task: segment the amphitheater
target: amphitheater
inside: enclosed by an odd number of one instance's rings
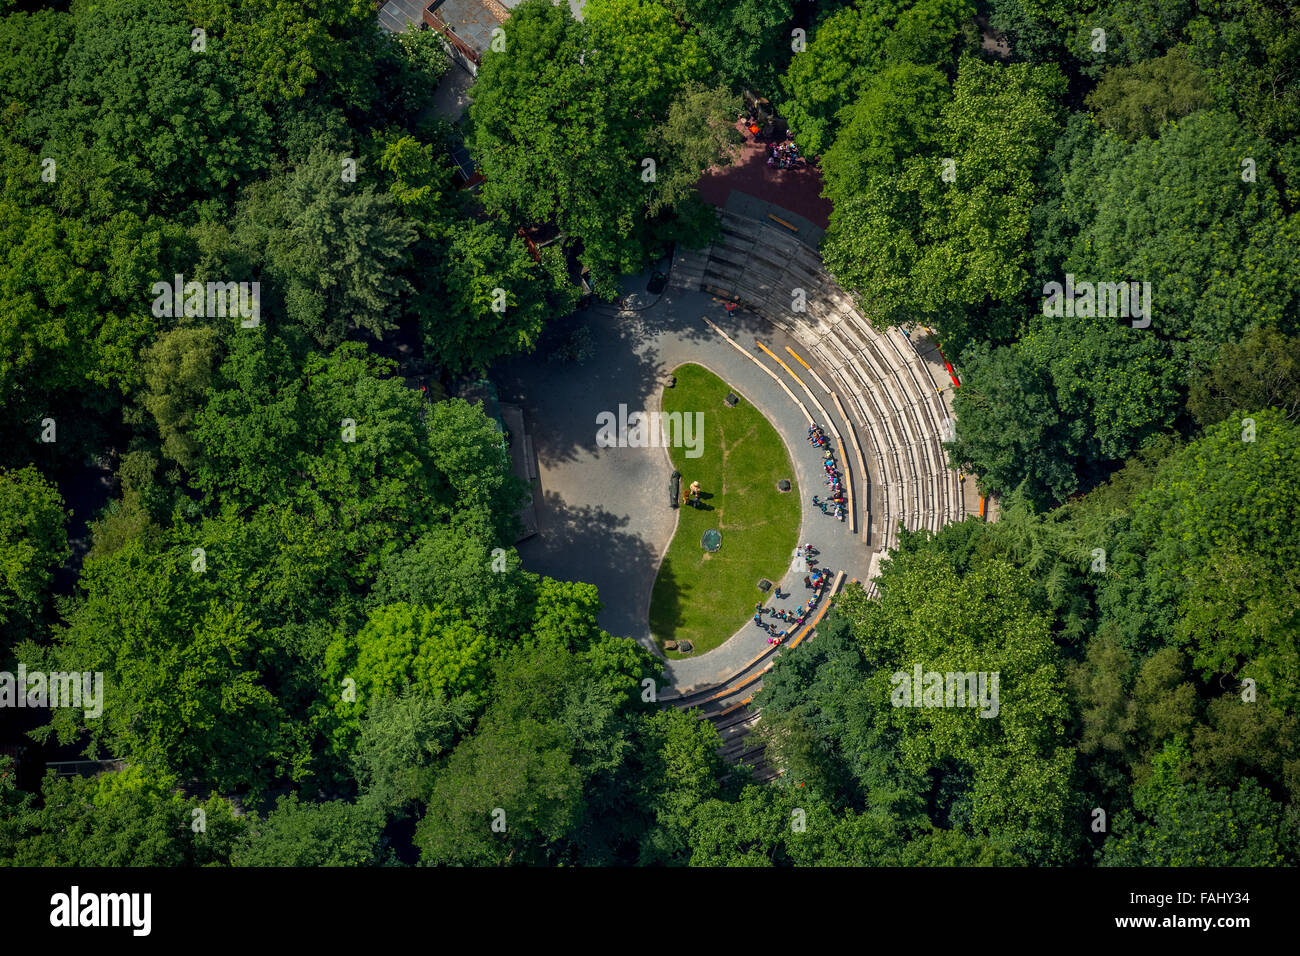
[[[812,356],[804,370],[825,396],[814,418],[829,424],[837,443],[848,439],[852,457],[841,454],[841,460],[860,469],[849,485],[860,494],[861,541],[872,550],[871,570],[865,585],[872,594],[879,555],[895,546],[899,528],[935,530],[966,517],[967,504],[959,474],[947,466],[941,442],[952,433],[953,415],[940,383],[950,384],[947,366],[933,341],[894,330],[876,330],[826,272],[815,248],[800,238],[787,217],[754,218],[721,208],[722,237],[709,248],[697,251],[679,249],[674,257],[669,287],[683,291],[704,290],[736,303],[789,333]],[[669,701],[675,705],[696,709],[716,726],[724,740],[723,756],[733,763],[754,763],[758,779],[769,779],[779,772],[762,762],[762,747],[746,738],[759,716],[749,705],[776,650],[772,650],[718,686],[704,688]],[[796,636],[796,642],[811,637],[820,616]],[[818,365],[831,374],[828,382],[815,370]],[[841,588],[845,575],[839,574],[832,590]],[[807,397],[815,403],[820,397],[810,388]]]
[[[932,530],[965,517],[966,507],[959,475],[947,466],[941,443],[953,427],[952,411],[940,388],[950,380],[938,347],[928,338],[917,340],[895,328],[880,333],[856,309],[853,302],[825,271],[817,252],[776,220],[760,221],[721,209],[723,239],[703,251],[678,250],[673,263],[671,286],[680,290],[703,289],[729,298],[791,334],[832,375],[829,383],[808,369],[846,423],[854,448],[866,456],[870,491],[861,539],[879,550],[895,545],[899,521],[909,530]],[[794,311],[797,290],[801,290],[804,310]]]
[[[802,422],[823,424],[836,450],[849,495],[849,520],[841,525],[805,504],[803,540],[816,536],[826,567],[837,570],[831,594],[856,580],[873,596],[880,557],[897,545],[899,529],[935,531],[983,508],[972,480],[963,481],[947,464],[942,444],[953,428],[950,369],[926,329],[877,331],[824,269],[815,246],[821,231],[794,216],[748,197],[720,210],[722,235],[707,249],[675,251],[665,293],[656,300],[634,294],[619,305],[599,307],[592,313],[607,322],[646,349],[655,375],[662,375],[682,360],[701,361],[749,392],[779,430],[795,458],[816,461],[804,441]],[[716,725],[724,741],[721,755],[731,763],[752,766],[758,779],[771,779],[780,771],[763,763],[761,745],[749,735],[759,718],[752,699],[781,649],[766,645],[761,630],[742,627],[724,645],[691,661],[670,660],[660,702],[693,710]],[[654,646],[647,630],[635,626],[644,604],[631,600],[633,615],[602,625]],[[561,456],[538,448],[542,482],[560,485]],[[822,601],[818,614],[786,643],[786,649],[811,638],[830,601]],[[581,577],[614,594],[629,576],[625,567],[618,578]],[[583,401],[600,382],[552,400],[565,405]],[[603,463],[582,458],[571,465],[587,476]],[[816,488],[820,477],[810,470],[799,475],[803,488]],[[812,465],[800,459],[796,471]]]

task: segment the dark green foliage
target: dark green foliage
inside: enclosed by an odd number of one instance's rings
[[[787,27],[792,17],[791,0],[729,0],[723,3],[712,3],[705,0],[664,0],[664,4],[679,22],[684,21],[699,34],[711,64],[721,80],[734,91],[757,90],[770,95],[775,89],[777,75],[792,54],[791,35]]]
[[[36,468],[30,466],[16,471],[0,470],[0,630],[7,638],[0,646],[0,660],[6,658],[10,643],[22,635],[31,635],[31,630],[39,623],[54,569],[62,563],[68,553],[63,502],[56,489],[43,479]]]
[[[1128,525],[1119,535],[1110,556],[1112,568],[1099,595],[1103,626],[1111,626],[1128,647],[1146,652],[1166,645],[1185,649],[1206,680],[1218,674],[1253,678],[1261,690],[1289,708],[1295,705],[1300,608],[1295,597],[1300,501],[1293,478],[1300,463],[1300,428],[1272,410],[1252,412],[1248,423],[1238,414],[1207,430],[1206,435],[1163,463],[1151,488],[1137,498]]]
[[[340,866],[373,866],[384,862],[380,833],[382,817],[369,808],[343,801],[301,803],[295,793],[280,798],[274,809],[262,820],[252,821],[246,838],[232,851],[231,862],[234,866],[315,867]]]
[[[87,8],[76,19],[74,36],[65,61],[68,105],[62,124],[68,153],[74,137],[110,159],[116,184],[138,199],[148,198],[164,212],[180,208],[193,196],[228,190],[267,165],[269,121],[261,107],[243,94],[231,80],[222,44],[214,36],[202,53],[194,50],[190,24],[168,5],[131,0],[112,0]],[[166,118],[166,122],[141,122],[141,116]]]
[[[411,286],[401,273],[407,263],[408,250],[416,237],[416,229],[399,215],[390,196],[364,180],[364,170],[358,172],[355,183],[345,180],[345,160],[357,160],[350,149],[319,146],[289,175],[267,180],[250,189],[240,207],[233,234],[234,243],[248,259],[264,264],[262,273],[268,281],[265,322],[283,318],[309,333],[320,346],[336,346],[350,331],[359,330],[379,336],[393,328],[397,302]]]
[[[40,797],[22,796],[6,788],[4,763],[10,758],[0,758],[0,859],[4,864],[28,867],[145,867],[226,865],[247,825],[228,801],[214,795],[205,800],[185,796],[175,790],[171,781],[146,777],[131,769],[94,778],[59,778],[50,772],[43,782]]]
[[[1234,414],[1262,408],[1276,408],[1294,422],[1300,414],[1300,341],[1267,326],[1255,326],[1238,342],[1224,342],[1214,357],[1192,380],[1188,400],[1188,411],[1203,425],[1215,424]]]
[[[806,51],[796,53],[782,82],[787,97],[779,104],[803,150],[818,156],[831,146],[846,112],[881,69],[904,64],[927,64],[949,73],[954,63],[962,23],[974,13],[966,0],[926,0],[913,4],[889,1],[844,6],[821,21],[810,35]]]
[[[1199,71],[1179,49],[1162,57],[1128,67],[1120,66],[1110,69],[1088,98],[1088,104],[1097,114],[1098,122],[1127,140],[1155,136],[1163,125],[1211,104],[1212,99]]]
[[[1249,778],[1236,787],[1217,788],[1179,781],[1176,771],[1187,755],[1180,747],[1167,747],[1160,757],[1155,775],[1135,791],[1137,815],[1124,812],[1116,816],[1114,832],[1099,853],[1100,866],[1177,866],[1182,867],[1295,865],[1294,846],[1288,853],[1282,809],[1259,785]]]
[[[50,710],[46,726],[0,744],[69,745],[115,769],[17,790],[15,762],[0,757],[0,863],[24,866],[383,866],[404,858],[437,865],[894,866],[1267,866],[1300,864],[1300,425],[1296,261],[1300,260],[1300,35],[1293,6],[1256,0],[832,0],[798,8],[785,0],[589,0],[579,22],[564,4],[531,0],[510,11],[503,48],[486,53],[464,124],[428,110],[448,61],[433,30],[390,37],[362,2],[77,0],[64,11],[0,3],[0,671],[102,673],[103,699]],[[529,573],[514,546],[524,496],[495,423],[452,393],[457,379],[533,350],[551,320],[578,307],[580,269],[601,296],[672,246],[715,242],[720,221],[695,189],[703,169],[732,161],[742,90],[773,98],[822,172],[833,210],[824,261],[874,323],[933,326],[961,378],[949,459],[999,498],[996,516],[905,534],[881,565],[878,599],[850,585],[807,640],[765,671],[753,737],[780,775],[767,786],[722,761],[719,729],[696,713],[663,706],[664,663],[637,641],[604,632],[596,587]],[[259,281],[261,321],[154,310],[153,285],[178,275],[197,282]],[[1048,282],[1151,282],[1151,324],[1044,308],[1049,286]],[[999,674],[999,697],[976,707],[906,707],[898,695],[918,664],[926,671]],[[465,143],[484,180],[466,190],[451,158]],[[976,10],[1008,34],[1007,53],[980,39]],[[808,21],[810,45],[796,53],[791,29]]]
[[[416,839],[425,862],[495,865],[559,862],[576,855],[604,862],[611,848],[598,799],[625,762],[633,757],[626,731],[645,661],[633,659],[613,670],[604,670],[595,658],[546,645],[521,650],[504,659],[494,681],[494,697],[472,735],[461,741],[435,780]]]

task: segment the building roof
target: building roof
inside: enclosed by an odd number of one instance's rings
[[[387,0],[379,10],[378,21],[381,27],[391,33],[404,33],[409,25],[414,24],[418,28],[423,22],[423,12],[429,4],[429,0]]]
[[[490,49],[493,29],[499,28],[508,16],[508,11],[495,0],[436,0],[431,5],[432,11],[464,42],[480,54]]]

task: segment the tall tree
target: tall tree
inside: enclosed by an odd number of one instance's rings
[[[41,477],[36,468],[30,466],[9,472],[0,468],[0,630],[7,636],[0,651],[7,652],[11,642],[21,635],[36,636],[31,630],[39,623],[55,568],[62,564],[69,552],[65,527],[64,503],[56,488]]]
[[[640,269],[653,244],[646,211],[660,167],[669,171],[680,158],[651,154],[650,131],[665,119],[675,93],[689,80],[702,78],[708,69],[698,39],[681,31],[664,8],[651,0],[603,0],[587,5],[582,25],[574,20],[566,6],[531,0],[516,8],[505,25],[505,50],[485,53],[470,110],[472,152],[486,179],[481,193],[486,204],[513,224],[556,223],[567,236],[582,243],[582,256],[598,292],[613,296],[618,275]]]
[[[137,198],[149,198],[161,212],[182,209],[197,198],[227,194],[241,181],[267,167],[269,120],[264,110],[232,81],[221,39],[208,37],[199,50],[189,22],[172,6],[133,0],[109,0],[80,7],[65,65],[69,100],[66,115],[56,135],[69,143],[80,141],[111,157],[120,187]]]
[[[1052,138],[1059,132],[1056,102],[1063,89],[1063,79],[1053,67],[1002,66],[964,58],[951,97],[942,110],[940,142],[934,157],[910,157],[899,172],[873,177],[862,194],[835,209],[822,251],[826,264],[838,281],[856,296],[875,322],[896,323],[926,317],[955,352],[973,338],[996,337],[983,310],[969,317],[963,311],[1020,295],[1028,283],[1027,241],[1031,214],[1039,191],[1034,176]]]
[[[1118,537],[1107,561],[1111,569],[1099,594],[1103,625],[1113,627],[1129,647],[1145,651],[1164,646],[1185,648],[1204,677],[1248,677],[1282,706],[1294,706],[1300,671],[1299,657],[1300,608],[1295,589],[1300,556],[1296,554],[1300,499],[1291,477],[1300,465],[1300,427],[1273,410],[1263,410],[1225,420],[1162,464],[1153,486],[1136,499],[1130,521]]]
[[[932,65],[947,73],[953,66],[962,24],[974,14],[967,0],[923,0],[913,3],[885,0],[842,7],[823,19],[813,31],[806,49],[795,54],[782,82],[786,96],[778,103],[802,149],[810,155],[820,155],[832,146],[846,117],[846,112],[881,69],[905,64]]]
[[[360,162],[350,148],[330,148],[320,143],[302,163],[286,175],[254,184],[242,199],[232,239],[252,260],[262,262],[270,287],[264,291],[263,304],[269,313],[262,321],[285,319],[309,333],[321,346],[334,347],[354,330],[381,336],[395,327],[402,297],[412,288],[403,274],[417,229],[397,211],[393,200],[359,169],[353,176],[347,164]]]

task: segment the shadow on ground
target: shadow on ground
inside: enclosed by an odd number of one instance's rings
[[[629,523],[628,517],[615,515],[601,507],[569,504],[558,494],[548,491],[538,501],[539,522],[544,531],[517,546],[521,557],[528,569],[561,580],[588,582],[598,587],[604,605],[600,618],[600,625],[613,635],[648,639],[646,622],[650,583],[654,580],[658,555],[638,536],[624,530]],[[642,584],[644,592],[633,604],[609,600],[609,595],[628,595],[628,580]]]
[[[587,310],[556,322],[536,354],[496,366],[491,372],[503,400],[520,402],[534,417],[550,424],[532,437],[538,458],[551,464],[576,461],[579,451],[596,452],[595,412],[607,409],[617,413],[619,404],[627,404],[630,411],[649,407],[649,396],[653,396],[668,371],[643,348],[645,338],[637,333],[635,323],[618,323],[613,316]],[[562,336],[585,324],[592,330],[594,349],[591,357],[581,363],[548,362],[548,348]]]

